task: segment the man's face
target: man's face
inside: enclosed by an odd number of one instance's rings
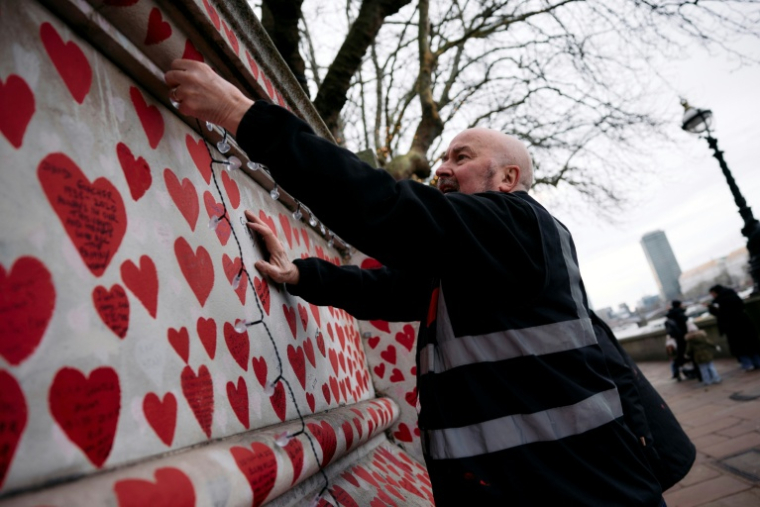
[[[443,193],[454,192],[459,192],[470,194],[492,190],[497,190],[497,186],[492,151],[485,143],[482,135],[472,131],[465,131],[454,138],[443,157],[442,162],[436,171],[438,178],[437,186]]]

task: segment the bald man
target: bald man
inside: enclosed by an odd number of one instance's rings
[[[263,101],[253,102],[200,63],[180,59],[165,76],[181,112],[224,126],[253,160],[267,165],[277,183],[309,207],[329,229],[383,264],[382,269],[364,270],[311,258],[291,261],[282,245],[255,213],[246,212],[250,228],[262,235],[270,254],[269,261],[258,260],[254,267],[274,281],[285,283],[288,291],[312,303],[340,307],[362,320],[420,321],[417,349],[420,436],[437,506],[559,505],[564,506],[661,506],[663,490],[684,476],[694,458],[693,446],[671,453],[659,442],[682,443],[685,436],[663,402],[618,347],[610,331],[590,313],[570,232],[527,193],[533,181],[532,161],[524,145],[514,137],[482,128],[467,129],[452,140],[437,171],[438,189],[411,181],[395,181],[387,172],[367,166],[353,154],[316,135],[309,126],[285,110]],[[648,411],[664,415],[650,430]]]

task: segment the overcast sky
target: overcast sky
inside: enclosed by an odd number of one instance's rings
[[[760,65],[739,67],[724,56],[714,58],[696,50],[690,58],[667,64],[663,72],[670,82],[673,104],[673,134],[677,141],[677,145],[654,153],[655,164],[635,205],[623,210],[615,224],[604,223],[587,213],[555,213],[573,233],[588,294],[594,307],[600,308],[625,302],[632,306],[644,295],[657,294],[657,286],[640,245],[640,239],[645,233],[659,229],[666,233],[682,271],[727,254],[735,249],[746,245],[746,240],[740,233],[743,223],[718,164],[704,139],[679,130],[683,109],[678,102],[678,95],[686,97],[693,106],[712,110],[714,115],[714,136],[740,189],[756,217],[760,219]],[[760,58],[760,43],[752,41],[743,48]]]

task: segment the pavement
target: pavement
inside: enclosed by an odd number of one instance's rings
[[[672,378],[668,362],[639,362],[638,366],[661,395],[665,399],[697,449],[697,457],[692,469],[682,481],[665,492],[664,496],[668,507],[760,507],[760,371],[744,372],[734,359],[720,359],[715,361],[716,369],[724,381],[718,385],[704,386],[696,380],[685,380],[678,382]]]

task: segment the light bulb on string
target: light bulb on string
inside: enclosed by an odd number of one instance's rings
[[[328,246],[329,248],[333,248],[334,246],[334,236],[332,232],[330,232],[330,237],[328,241]]]
[[[323,236],[326,234],[326,229],[324,225],[320,223],[320,231]]]
[[[169,99],[171,104],[175,109],[179,109],[180,105],[180,102],[174,100],[174,99],[171,98]]]
[[[288,432],[289,431],[283,431],[283,432],[275,434],[275,440],[276,444],[280,447],[284,447],[287,446],[292,437],[291,436]]]
[[[228,158],[225,168],[229,171],[233,169],[238,169],[240,168],[242,164],[239,158],[233,155]]]
[[[292,214],[292,216],[295,220],[299,221],[302,219],[303,215],[301,211],[301,205],[298,201],[296,211]]]
[[[217,228],[223,217],[221,216],[212,216],[210,220],[208,226],[212,231],[216,231]]]
[[[266,386],[264,388],[264,394],[269,397],[273,396],[275,392],[275,388],[277,380],[271,382],[267,382]]]
[[[214,124],[206,120],[205,125],[208,131],[213,131],[215,126]]]
[[[234,328],[236,332],[240,334],[241,333],[245,332],[247,328],[247,322],[244,320],[237,320],[235,324]]]
[[[317,221],[313,213],[311,215],[310,213],[309,224],[311,227],[315,227],[317,225]]]
[[[280,196],[280,193],[278,189],[278,187],[275,183],[275,185],[270,192],[270,197],[274,200],[278,200]]]
[[[251,171],[257,171],[261,168],[261,164],[252,161],[248,161],[246,165]]]
[[[239,288],[242,277],[243,272],[241,269],[235,276],[232,281],[232,286],[233,290],[237,290]]]
[[[230,151],[230,146],[227,142],[226,139],[226,135],[225,138],[218,142],[216,145],[217,148],[220,153],[224,154]]]

